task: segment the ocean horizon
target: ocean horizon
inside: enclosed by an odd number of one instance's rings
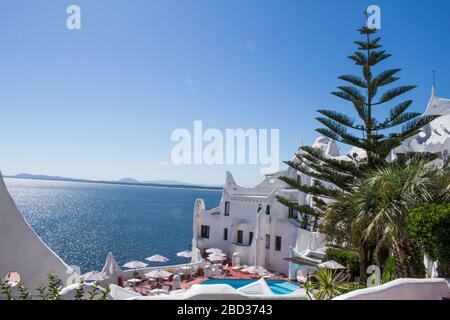
[[[143,259],[157,253],[162,254],[170,259],[166,264],[185,263],[185,259],[177,257],[176,253],[190,248],[193,229],[192,225],[194,204],[197,198],[203,198],[208,207],[216,207],[220,204],[221,190],[215,190],[107,184],[81,182],[5,178],[6,185],[17,206],[31,226],[44,242],[68,264],[78,266],[82,273],[94,270],[100,271],[105,261],[107,253],[111,250],[120,265],[132,260],[138,260],[155,265]]]

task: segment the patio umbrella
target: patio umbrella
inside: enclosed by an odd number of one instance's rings
[[[211,249],[207,249],[206,252],[211,254],[218,253],[222,253],[224,252],[220,249],[216,248],[209,248]]]
[[[188,259],[193,257],[193,252],[186,250],[185,251],[179,252],[177,254],[178,257],[184,257],[186,260],[185,277],[186,275],[187,271],[188,267],[187,269]]]
[[[134,289],[136,285],[136,284],[142,281],[141,279],[133,278],[128,280],[127,281],[127,282],[132,284],[133,286]]]
[[[145,274],[146,277],[155,278],[163,278],[168,277],[173,274],[172,273],[161,269],[156,269],[158,270],[153,270]]]
[[[193,256],[193,252],[186,250],[185,251],[179,252],[177,254],[178,257],[183,257],[187,259],[192,257]]]
[[[208,256],[208,260],[212,261],[210,262],[217,261],[223,261],[225,258],[223,254],[211,254]]]
[[[159,285],[159,280],[160,278],[164,278],[168,277],[173,274],[172,273],[161,269],[156,269],[158,270],[153,270],[145,274],[146,277],[152,278],[156,278],[158,279],[158,283]]]
[[[107,278],[106,274],[96,271],[90,271],[92,272],[85,273],[85,274],[81,276],[84,280],[85,281],[102,281],[106,279]]]
[[[150,257],[145,258],[145,260],[152,262],[166,262],[170,260],[166,257],[159,254],[156,254]]]
[[[133,278],[128,280],[126,281],[133,284],[134,284],[138,283],[142,281],[141,279]]]
[[[142,268],[147,266],[147,264],[139,261],[130,261],[123,265],[123,267],[127,268],[132,269]]]
[[[211,253],[210,255],[214,255],[226,257],[228,255],[222,252],[213,252],[215,253]]]
[[[319,264],[318,266],[321,268],[332,269],[345,269],[346,267],[340,264],[333,260],[330,260]]]
[[[137,268],[143,268],[147,266],[147,264],[143,262],[137,261],[130,261],[123,265],[123,267],[131,269],[135,269],[134,272],[135,274]]]

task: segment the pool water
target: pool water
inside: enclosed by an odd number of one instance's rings
[[[274,294],[288,294],[300,289],[300,286],[292,282],[283,280],[266,280],[268,285]],[[226,284],[236,289],[240,288],[258,280],[250,279],[211,279],[201,283],[204,284]]]

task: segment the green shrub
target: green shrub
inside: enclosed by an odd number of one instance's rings
[[[336,270],[320,268],[312,272],[312,275],[315,277],[317,281],[307,281],[303,286],[307,295],[309,299],[320,300],[329,300],[335,297],[344,293],[348,292],[349,288],[349,284],[342,281],[342,273]]]
[[[357,252],[348,249],[336,248],[327,248],[323,261],[333,260],[341,264],[346,267],[350,265],[354,276],[359,276],[360,271],[359,256]]]
[[[429,258],[434,261],[438,260],[438,270],[440,275],[446,277],[450,277],[450,206],[448,205],[429,204],[413,209],[410,214],[407,225],[407,230],[415,242],[419,245]]]
[[[85,284],[83,279],[75,290],[75,295],[74,300],[85,300],[85,292],[88,296],[87,299],[92,300],[109,300],[110,287],[106,288],[102,293],[98,281],[94,283],[90,291],[86,292]],[[40,300],[60,300],[61,296],[60,294],[62,287],[57,278],[54,274],[48,274],[48,286],[41,285],[37,287],[38,294],[37,297]],[[12,295],[11,286],[0,277],[0,296],[7,300],[32,300],[32,296],[27,288],[20,281],[17,285],[18,291],[20,295],[16,297]]]
[[[381,282],[382,284],[395,280],[397,276],[396,274],[395,267],[395,259],[393,255],[390,255],[387,259],[384,266],[382,268]]]

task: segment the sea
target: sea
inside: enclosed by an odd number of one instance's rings
[[[166,264],[186,263],[186,259],[175,256],[177,252],[190,249],[193,232],[193,212],[195,199],[203,198],[208,209],[216,207],[220,204],[221,190],[139,186],[58,181],[6,178],[5,182],[12,197],[28,222],[45,243],[69,265],[79,267],[82,273],[102,269],[108,252],[111,251],[120,265],[133,260],[145,262],[145,258],[159,253],[170,259]],[[146,262],[152,267],[152,262]]]

